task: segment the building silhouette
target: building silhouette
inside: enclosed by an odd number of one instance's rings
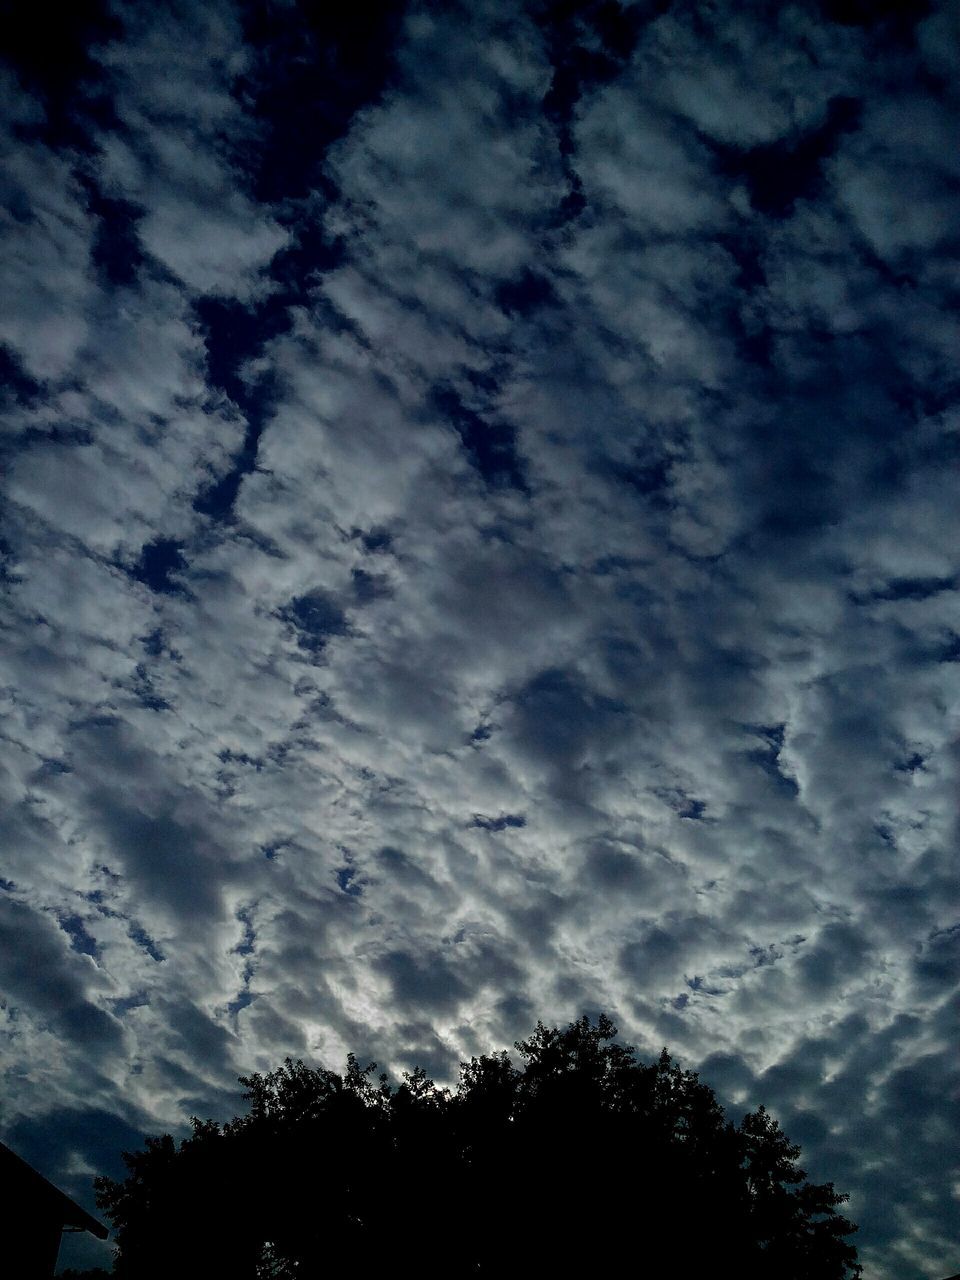
[[[88,1231],[100,1239],[107,1239],[107,1228],[46,1179],[5,1145],[0,1142],[0,1274],[12,1280],[46,1280],[54,1275],[62,1231]]]

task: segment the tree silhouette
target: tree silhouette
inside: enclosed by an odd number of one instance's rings
[[[735,1126],[727,1121],[711,1089],[663,1055],[653,1064],[638,1062],[633,1050],[615,1042],[616,1029],[602,1014],[594,1026],[585,1017],[563,1029],[538,1026],[529,1040],[518,1042],[519,1068],[505,1052],[464,1062],[456,1092],[440,1089],[419,1068],[396,1087],[351,1056],[343,1075],[291,1061],[272,1073],[242,1078],[250,1111],[225,1125],[195,1120],[192,1135],[178,1145],[168,1136],[148,1140],[144,1151],[124,1155],[129,1174],[123,1182],[98,1179],[98,1202],[116,1229],[116,1274],[134,1280],[221,1275],[236,1280],[320,1277],[339,1266],[361,1278],[401,1270],[423,1277],[569,1277],[618,1272],[638,1276],[698,1277],[725,1268],[740,1280],[839,1280],[861,1274],[849,1236],[856,1228],[836,1210],[845,1199],[829,1184],[810,1184],[797,1164],[798,1150],[762,1108]]]

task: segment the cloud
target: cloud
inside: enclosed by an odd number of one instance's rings
[[[956,1029],[956,544],[955,276],[949,263],[957,170],[949,148],[954,8],[801,4],[766,14],[677,6],[379,7],[369,21],[282,5],[254,13],[226,2],[197,13],[86,9],[64,32],[58,74],[43,71],[31,36],[5,74],[5,263],[0,366],[5,382],[0,912],[15,1135],[61,1169],[107,1169],[111,1153],[87,1139],[93,1116],[110,1142],[239,1106],[234,1077],[300,1054],[336,1067],[348,1052],[453,1078],[458,1058],[511,1043],[533,1024],[606,1008],[646,1054],[668,1045],[739,1109],[767,1103],[800,1142],[809,1173],[848,1191],[870,1273],[912,1279],[949,1270],[955,1135],[945,1109]]]
[[[64,1038],[91,1053],[112,1056],[123,1048],[121,1026],[88,997],[88,986],[98,986],[98,975],[94,966],[72,960],[66,942],[62,941],[54,924],[22,904],[0,898],[0,937],[3,943],[3,981],[8,1000],[22,1001],[27,1010],[49,1021]]]

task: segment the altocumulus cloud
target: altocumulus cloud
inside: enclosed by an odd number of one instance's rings
[[[538,1016],[559,1021],[604,1008],[648,1054],[667,1044],[738,1109],[766,1102],[803,1146],[808,1173],[850,1190],[863,1258],[877,1280],[916,1280],[957,1270],[960,908],[956,858],[960,662],[956,255],[960,184],[956,134],[960,11],[955,4],[569,4],[373,5],[357,16],[271,1],[186,7],[82,3],[54,30],[42,5],[22,6],[0,82],[5,160],[0,346],[4,399],[2,844],[0,938],[7,1127],[22,1147],[89,1202],[89,1180],[144,1132],[235,1108],[237,1072],[272,1068],[287,1052],[335,1064],[351,1049],[397,1072],[419,1062],[446,1080],[462,1056],[511,1042]]]

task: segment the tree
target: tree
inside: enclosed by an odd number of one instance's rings
[[[116,1226],[116,1275],[134,1280],[221,1275],[236,1280],[318,1278],[338,1266],[361,1278],[401,1270],[423,1277],[568,1277],[618,1272],[638,1276],[703,1276],[725,1268],[740,1280],[846,1280],[861,1274],[849,1236],[856,1228],[836,1210],[845,1199],[829,1184],[810,1184],[797,1164],[798,1152],[762,1107],[735,1126],[727,1121],[713,1093],[695,1074],[678,1069],[665,1051],[653,1065],[638,1061],[633,1050],[615,1042],[616,1028],[602,1015],[594,1026],[585,1017],[561,1030],[539,1024],[529,1040],[518,1042],[519,1067],[504,1052],[463,1062],[456,1092],[439,1088],[419,1069],[396,1087],[351,1056],[343,1075],[288,1060],[272,1073],[242,1078],[250,1110],[224,1126],[195,1120],[192,1135],[176,1145],[169,1136],[148,1140],[144,1151],[124,1155],[129,1174],[123,1182],[98,1179],[98,1203]]]

